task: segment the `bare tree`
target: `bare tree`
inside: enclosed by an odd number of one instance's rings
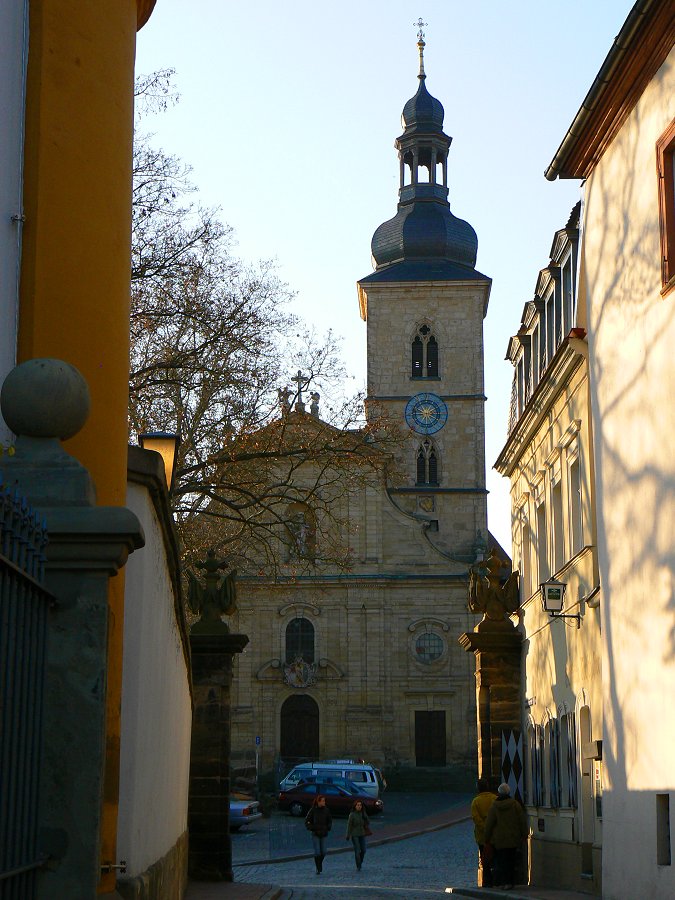
[[[258,572],[293,571],[315,565],[349,567],[351,556],[347,498],[382,473],[388,457],[385,448],[393,433],[374,413],[364,421],[361,398],[339,399],[344,373],[337,342],[331,333],[320,340],[287,309],[293,293],[278,277],[271,261],[247,266],[233,254],[233,231],[219,220],[218,213],[195,204],[187,167],[178,159],[152,147],[151,139],[137,128],[134,161],[131,324],[130,435],[152,430],[175,430],[181,436],[172,505],[187,560],[211,545],[230,555],[236,565]],[[174,102],[170,72],[162,72],[137,82],[137,100],[143,116]],[[321,416],[302,410],[298,390],[324,395]],[[286,390],[298,368],[304,373],[293,393]]]

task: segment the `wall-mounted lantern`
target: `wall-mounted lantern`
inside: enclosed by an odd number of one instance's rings
[[[567,584],[552,578],[547,581],[540,584],[541,596],[543,610],[552,618],[567,618],[576,619],[578,629],[580,627],[581,619],[581,614],[564,614],[562,611],[564,607],[564,598]]]
[[[143,449],[152,450],[159,453],[164,461],[165,473],[167,487],[170,493],[172,488],[177,456],[177,452],[180,439],[177,434],[166,432],[151,432],[138,435],[140,445]]]

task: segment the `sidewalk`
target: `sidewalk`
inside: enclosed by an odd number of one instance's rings
[[[517,885],[515,888],[507,891],[495,888],[467,888],[447,889],[449,894],[458,898],[481,898],[481,900],[593,900],[598,895],[573,891],[530,887]]]

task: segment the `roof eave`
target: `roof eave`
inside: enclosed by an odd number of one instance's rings
[[[589,91],[545,173],[546,180],[553,181],[557,178],[587,178],[637,102],[646,85],[658,69],[675,42],[675,10],[670,3],[663,4],[656,0],[638,0],[628,15]]]

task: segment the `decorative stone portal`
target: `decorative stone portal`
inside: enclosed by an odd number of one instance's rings
[[[282,758],[302,758],[319,759],[319,712],[318,705],[311,696],[305,694],[288,697],[282,706],[280,720],[280,754]]]

